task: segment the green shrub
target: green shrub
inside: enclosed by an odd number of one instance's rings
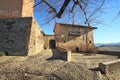
[[[0,56],[6,56],[6,52],[0,52]]]

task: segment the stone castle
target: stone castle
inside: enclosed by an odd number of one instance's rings
[[[93,27],[90,27],[78,25],[64,24],[60,23],[56,23],[54,30],[55,35],[45,35],[36,21],[33,16],[33,12],[34,0],[1,0],[0,7],[0,52],[5,52],[9,55],[20,55],[18,56],[26,55],[30,55],[28,56],[34,55],[40,52],[45,49],[50,48],[62,48],[66,50],[70,50],[74,52],[85,52],[91,50],[95,48],[94,44],[93,33],[92,31],[97,28]]]

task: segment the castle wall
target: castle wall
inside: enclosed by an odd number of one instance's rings
[[[28,44],[30,33],[31,24],[32,18],[16,18],[12,19],[14,18],[10,18],[8,19],[0,19],[0,52],[7,52],[8,54],[9,55],[13,55],[11,56],[16,55],[28,55]]]
[[[10,55],[30,55],[28,56],[34,55],[42,51],[44,46],[43,33],[41,29],[36,21],[33,17],[33,12],[34,0],[1,0],[0,5],[0,51],[9,53],[7,54]]]
[[[29,17],[33,16],[33,12],[34,0],[0,0],[0,18],[12,18],[25,17]]]
[[[43,32],[34,18],[33,17],[31,30],[30,35],[29,44],[28,48],[29,46],[28,51],[29,54],[27,55],[31,55],[29,56],[37,54],[40,52],[44,49],[44,39]]]
[[[44,43],[42,31],[39,26],[36,22],[32,17],[26,17],[22,18],[14,18],[0,19],[0,52],[6,52],[9,54],[7,55],[16,56],[30,55],[34,55],[38,53],[43,50],[43,47]]]

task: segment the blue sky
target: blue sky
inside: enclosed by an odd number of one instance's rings
[[[116,19],[116,15],[117,17],[119,10],[120,12],[120,8],[119,4],[120,6],[119,0],[113,1],[115,0],[111,0],[111,2],[108,0],[106,2],[106,3],[103,14],[100,16],[100,21],[101,19],[103,23],[102,24],[98,24],[94,26],[99,28],[95,30],[94,31],[94,39],[95,43],[107,43],[116,42],[120,42],[120,14]],[[48,14],[46,14],[41,17],[40,16],[39,17],[40,13],[39,11],[35,11],[35,14],[34,15],[36,19],[40,25],[43,31],[47,34],[53,34],[53,30],[55,22],[53,21],[52,21],[49,23],[48,24],[44,23],[44,21],[43,17]],[[64,22],[64,19],[60,21],[60,22]],[[77,20],[76,21],[77,23]]]
[[[97,43],[107,43],[116,42],[120,42],[120,14],[117,18],[117,16],[120,10],[120,6],[118,5],[120,5],[119,0],[116,0],[116,3],[112,3],[112,6],[111,3],[107,4],[106,6],[110,7],[104,11],[106,11],[105,15],[104,13],[101,18],[104,19],[104,24],[101,24],[97,25],[98,29],[94,31],[94,41]]]

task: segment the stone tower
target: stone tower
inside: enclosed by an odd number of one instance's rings
[[[0,0],[0,18],[11,18],[24,17],[28,17],[33,16],[33,12],[34,0]]]
[[[0,0],[0,52],[5,52],[9,55],[15,56],[30,55],[28,56],[34,55],[39,53],[43,50],[44,44],[44,34],[38,23],[36,21],[33,16],[33,12],[34,0]]]

